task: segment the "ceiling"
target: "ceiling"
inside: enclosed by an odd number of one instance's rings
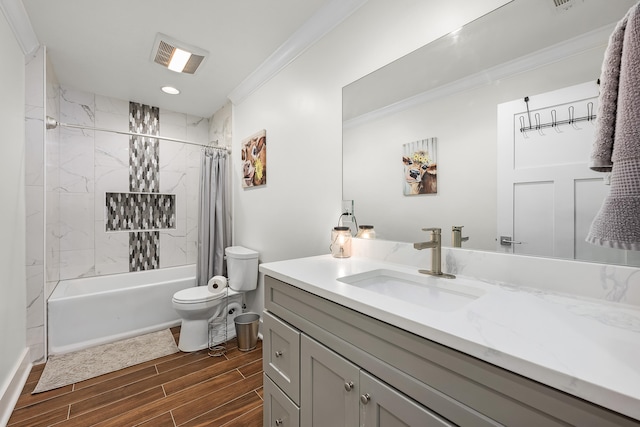
[[[545,2],[538,0],[516,0],[508,3],[455,31],[440,38],[346,86],[343,92],[343,121],[366,119],[365,115],[393,111],[395,107],[414,102],[424,102],[424,96],[446,93],[466,81],[470,85],[474,77],[478,84],[486,84],[494,79],[499,80],[495,73],[518,72],[513,66],[513,60],[532,66],[532,55],[537,53],[543,62],[558,60],[554,55],[566,56],[604,44],[600,34],[610,34],[614,26],[638,0],[617,0],[613,2],[604,2],[600,0],[586,0],[568,8],[553,8],[551,1]],[[437,64],[435,68],[426,65]]]
[[[208,118],[223,105],[234,90],[295,34],[313,17],[321,14],[332,1],[327,0],[113,0],[23,0],[26,12],[40,44],[45,45],[59,83],[85,91],[146,104]],[[150,57],[157,32],[163,33],[186,44],[196,46],[209,52],[209,56],[194,75],[176,73],[154,63]],[[182,92],[178,95],[166,95],[159,88],[167,85],[176,87]]]

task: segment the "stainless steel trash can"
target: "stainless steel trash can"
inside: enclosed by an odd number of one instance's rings
[[[246,313],[236,316],[234,320],[237,340],[238,344],[238,349],[241,351],[249,351],[254,349],[257,344],[259,324],[260,315],[256,313]]]

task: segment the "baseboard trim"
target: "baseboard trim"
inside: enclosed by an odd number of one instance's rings
[[[0,396],[0,426],[7,425],[9,419],[27,380],[32,366],[30,355],[29,348],[25,348],[20,361],[16,365],[11,378],[8,383],[6,388]]]

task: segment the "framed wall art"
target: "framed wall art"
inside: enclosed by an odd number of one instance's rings
[[[262,130],[257,133],[243,140],[241,147],[241,154],[243,177],[242,183],[244,188],[261,186],[266,185],[267,179],[266,146],[266,130]]]
[[[403,144],[403,153],[402,160],[404,168],[403,185],[403,194],[407,196],[423,194],[433,194],[437,193],[437,138],[434,137]]]

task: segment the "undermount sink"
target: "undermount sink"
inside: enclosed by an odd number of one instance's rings
[[[477,289],[460,283],[459,279],[445,279],[418,273],[413,274],[386,269],[379,269],[337,278],[338,281],[386,296],[426,308],[439,311],[453,311],[463,307],[485,294],[485,290]]]

